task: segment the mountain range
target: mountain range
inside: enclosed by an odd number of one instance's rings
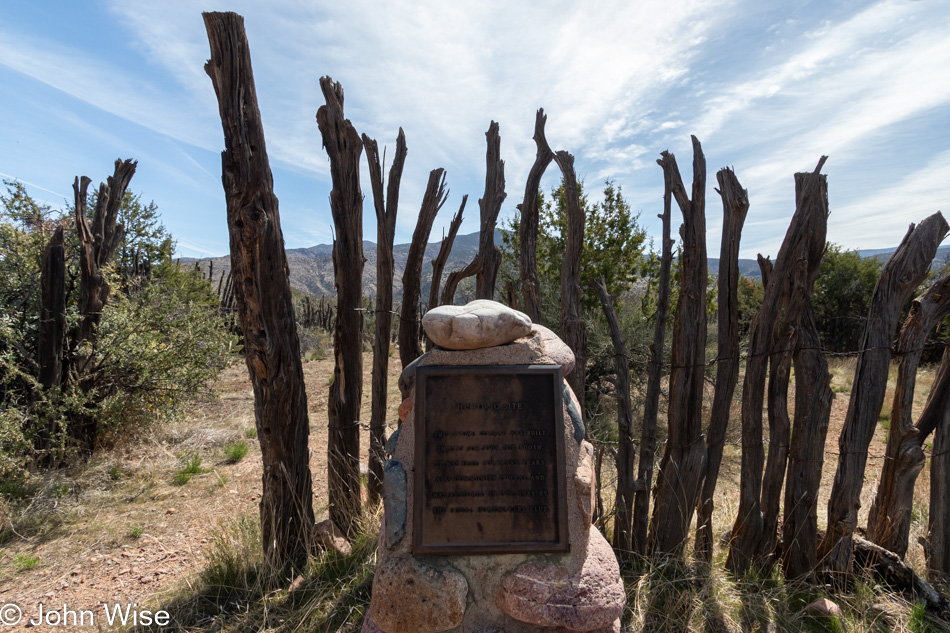
[[[299,291],[315,296],[335,296],[332,245],[321,244],[306,248],[290,249],[286,251],[290,273],[291,286]],[[442,284],[450,272],[460,269],[472,260],[478,251],[479,231],[457,236],[444,270]],[[376,270],[376,243],[364,240],[363,245],[364,256],[363,291],[364,296],[375,296],[377,287]],[[398,301],[402,296],[402,277],[405,269],[410,243],[394,245],[394,298]],[[441,246],[441,241],[428,243],[425,252],[422,280],[422,299],[427,300],[433,272],[430,263],[437,255]],[[226,275],[230,268],[230,256],[197,260],[186,258],[182,262],[196,261],[206,275],[210,268],[215,284],[222,273]],[[761,277],[757,261],[753,259],[739,259],[740,275],[756,279]],[[874,257],[885,262],[897,248],[867,249],[858,251],[862,257]],[[950,245],[939,247],[932,266],[938,267],[950,258]],[[717,274],[719,265],[719,258],[708,258],[708,266],[711,274]],[[495,243],[501,245],[501,232],[496,230]]]

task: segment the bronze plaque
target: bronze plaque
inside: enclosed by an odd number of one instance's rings
[[[428,366],[417,369],[415,404],[415,474],[413,532],[414,555],[443,555],[569,551],[566,509],[564,439],[560,365],[535,365],[527,366]]]

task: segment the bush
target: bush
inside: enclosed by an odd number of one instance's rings
[[[248,451],[248,444],[242,440],[238,442],[227,444],[224,448],[226,458],[229,463],[236,463],[245,457]]]
[[[127,195],[120,214],[125,224],[125,241],[118,246],[116,264],[102,269],[112,289],[93,342],[77,345],[79,279],[78,244],[71,208],[58,213],[33,201],[19,183],[7,182],[7,196],[0,195],[0,481],[18,479],[29,466],[63,463],[76,448],[71,427],[91,420],[102,443],[177,415],[187,401],[202,391],[227,361],[234,344],[219,315],[218,300],[209,281],[172,263],[173,242],[157,219],[155,205],[142,205],[136,196]],[[39,380],[38,354],[41,262],[44,250],[55,228],[61,225],[66,236],[66,325],[61,386],[44,389]]]

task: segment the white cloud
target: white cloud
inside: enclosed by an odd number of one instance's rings
[[[945,213],[950,209],[950,149],[937,155],[923,167],[909,174],[894,185],[879,188],[838,208],[833,208],[829,221],[829,241],[857,243],[863,248],[880,248],[896,246],[911,222],[917,223],[942,208]]]

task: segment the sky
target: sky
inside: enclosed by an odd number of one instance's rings
[[[117,157],[139,160],[131,190],[156,204],[183,257],[227,255],[228,239],[220,157],[224,142],[213,86],[202,68],[210,53],[201,11],[236,11],[244,17],[286,248],[307,247],[332,241],[329,164],[314,117],[323,100],[317,80],[327,74],[344,86],[346,116],[392,156],[399,127],[405,129],[408,151],[397,218],[396,243],[410,241],[430,169],[445,167],[450,195],[433,228],[431,242],[440,239],[464,193],[470,196],[461,233],[478,231],[478,200],[484,190],[485,134],[492,120],[499,122],[507,188],[500,223],[515,215],[535,153],[532,137],[536,109],[548,113],[546,136],[553,149],[569,151],[592,202],[598,199],[606,178],[618,185],[650,236],[659,236],[664,177],[655,160],[664,149],[675,153],[685,182],[692,181],[690,134],[700,139],[707,159],[707,230],[709,255],[718,256],[722,213],[714,173],[731,165],[751,198],[740,256],[776,255],[794,209],[794,171],[811,171],[826,153],[830,206],[828,240],[847,248],[896,247],[910,224],[948,206],[950,189],[950,5],[941,0],[819,1],[701,0],[546,2],[391,0],[386,2],[305,0],[237,1],[138,0],[74,2],[0,0],[0,178],[20,180],[34,197],[60,209],[72,200],[72,179],[85,174],[97,184],[111,174]],[[375,213],[364,159],[364,239],[376,241]],[[557,185],[561,177],[552,163],[541,185],[546,191]],[[674,204],[674,233],[682,218]]]

